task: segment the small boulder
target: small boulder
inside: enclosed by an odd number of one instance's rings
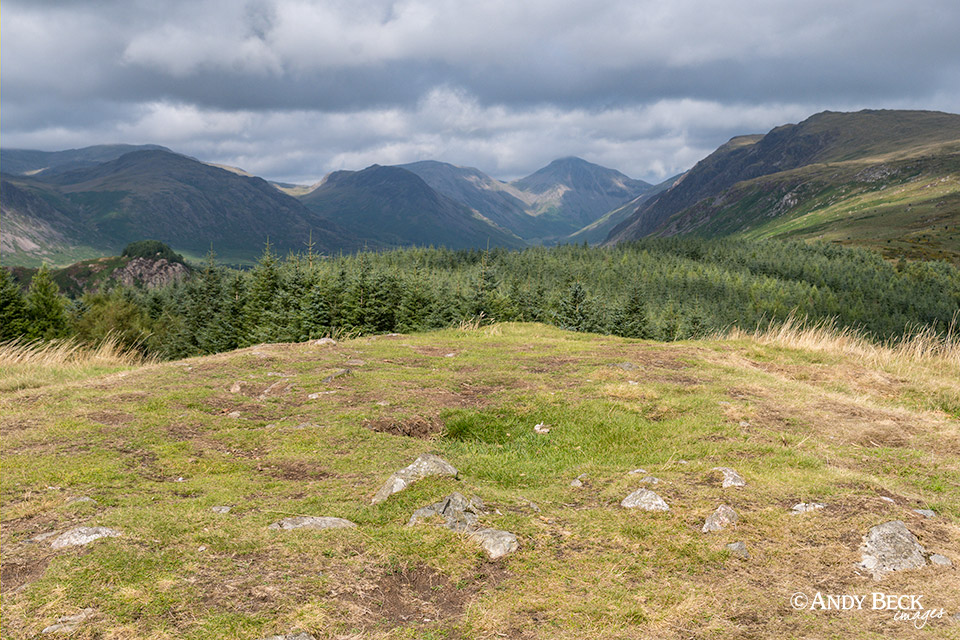
[[[75,497],[69,499],[66,503],[66,505],[70,506],[78,504],[88,503],[92,503],[93,505],[97,504],[96,500],[89,497],[83,496]]]
[[[479,542],[490,560],[495,560],[503,556],[516,551],[519,549],[519,543],[516,535],[506,531],[488,528],[484,528],[471,532],[470,536]]]
[[[483,504],[477,497],[469,500],[459,493],[455,492],[439,502],[416,510],[412,515],[407,526],[412,526],[416,524],[422,519],[437,516],[444,518],[446,527],[455,531],[464,532],[473,530],[476,526],[479,514],[483,513]]]
[[[268,528],[274,530],[288,530],[304,528],[322,530],[326,529],[349,528],[353,528],[358,525],[346,519],[335,517],[309,516],[294,516],[285,518],[275,523],[271,524]]]
[[[57,537],[51,544],[51,548],[58,549],[74,546],[80,546],[88,544],[98,539],[106,537],[116,537],[122,535],[119,531],[105,527],[77,527],[66,532]]]
[[[212,506],[211,511],[218,514],[228,514],[231,510],[231,506]]]
[[[636,508],[649,511],[669,511],[670,509],[664,499],[654,492],[644,488],[640,488],[630,494],[621,502],[621,506],[625,508]]]
[[[580,488],[584,486],[584,482],[587,478],[587,474],[580,474],[577,478],[573,479],[569,484],[570,487],[575,488]]]
[[[337,341],[333,339],[328,337],[324,337],[313,341],[310,343],[314,346],[319,346],[336,345]]]
[[[230,393],[231,393],[235,394],[240,392],[242,388],[242,383],[238,381],[231,385],[230,390],[229,388]]]
[[[718,531],[725,527],[738,521],[738,515],[734,509],[726,505],[720,505],[713,514],[710,515],[706,520],[702,530],[705,533],[714,531]]]
[[[928,509],[914,509],[913,511],[918,514],[926,518],[932,518],[936,517],[936,513],[932,510]]]
[[[727,467],[715,467],[710,471],[721,473],[723,478],[722,481],[722,488],[745,486],[745,481],[742,476],[732,469]]]
[[[654,485],[659,484],[661,480],[653,476],[646,476],[640,480],[641,483]]]
[[[336,379],[342,376],[350,374],[350,369],[338,369],[320,381],[323,384],[328,384],[332,382]]]
[[[422,454],[410,465],[391,475],[385,483],[376,493],[372,499],[372,505],[382,502],[392,495],[404,489],[414,482],[430,476],[449,476],[456,477],[458,473],[457,469],[436,455],[430,454]]]
[[[925,551],[914,534],[908,530],[904,522],[898,520],[888,522],[872,527],[864,538],[861,549],[862,555],[861,567],[871,572],[875,579],[880,579],[889,572],[920,568],[926,565]]]
[[[744,542],[740,541],[728,544],[724,547],[729,551],[731,555],[738,557],[745,560],[749,559],[750,555]]]
[[[641,468],[637,468],[627,473],[630,475],[646,474],[648,473],[645,469]]]

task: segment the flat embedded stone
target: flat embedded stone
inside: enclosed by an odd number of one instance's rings
[[[795,515],[824,509],[826,505],[822,503],[798,503],[791,508],[791,515]]]
[[[269,525],[268,529],[279,530],[288,530],[304,528],[321,530],[343,528],[352,528],[358,525],[346,519],[335,517],[311,516],[291,516]]]
[[[506,531],[487,528],[472,531],[469,535],[480,543],[488,557],[492,560],[496,560],[503,556],[516,551],[519,549],[519,543],[516,535]]]
[[[931,554],[929,557],[929,561],[933,564],[941,566],[950,567],[953,565],[952,561],[944,555],[938,554]]]
[[[745,560],[749,559],[750,555],[744,542],[740,541],[728,544],[724,547],[733,555]]]
[[[861,549],[862,559],[860,566],[870,572],[876,580],[891,572],[919,568],[926,565],[925,551],[914,534],[908,530],[904,522],[898,520],[888,522],[872,527],[864,538]]]
[[[57,537],[51,544],[51,548],[57,549],[75,546],[80,546],[88,544],[98,539],[106,537],[116,537],[122,535],[119,531],[105,527],[77,527],[66,532]]]

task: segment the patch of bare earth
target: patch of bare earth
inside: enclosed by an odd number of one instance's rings
[[[437,417],[429,417],[415,416],[408,418],[382,418],[364,421],[365,427],[375,432],[424,439],[428,439],[444,431],[444,425]]]

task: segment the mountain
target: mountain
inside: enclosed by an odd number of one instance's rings
[[[575,157],[557,159],[531,175],[511,183],[511,186],[523,193],[529,211],[532,215],[542,218],[542,222],[556,235],[568,235],[594,222],[607,213],[623,205],[650,189],[652,185],[642,181],[632,179],[618,171],[600,166]]]
[[[696,165],[671,188],[637,208],[633,215],[611,231],[609,243],[649,236],[685,234],[812,238],[874,246],[891,256],[958,258],[960,251],[960,115],[919,111],[867,111],[852,113],[822,112],[800,123],[780,126],[766,134],[735,137]]]
[[[509,183],[496,180],[478,170],[434,161],[424,161],[399,166],[418,175],[431,187],[446,196],[465,205],[481,215],[527,240],[549,244],[566,239],[567,235],[577,231],[650,189],[651,185],[628,177],[621,173],[577,158],[564,158],[553,162],[528,177]]]
[[[51,152],[19,149],[0,149],[0,168],[4,173],[18,175],[35,175],[43,173],[51,173],[94,166],[117,159],[121,156],[134,151],[151,150],[171,151],[165,147],[157,145],[143,145],[113,144],[111,145],[99,145],[76,149]]]
[[[104,253],[114,253],[128,243],[150,237],[166,243],[181,251],[203,254],[212,246],[221,258],[247,262],[256,258],[268,238],[280,252],[302,250],[312,234],[318,252],[360,247],[360,242],[331,223],[320,219],[294,198],[282,193],[260,178],[242,176],[174,153],[160,150],[140,150],[92,167],[39,175],[34,179],[6,176],[4,188],[19,196],[25,190],[31,197],[18,197],[2,203],[4,218],[29,221],[36,227],[46,225],[51,230],[46,237],[56,241],[55,232],[75,243],[79,241]],[[52,211],[40,206],[38,198],[50,204]]]
[[[627,203],[607,213],[592,223],[569,235],[564,241],[571,243],[579,243],[586,242],[590,244],[602,244],[614,228],[633,214],[643,204],[672,186],[683,174],[679,174],[651,187],[651,188]]]
[[[487,246],[520,247],[524,245],[521,239],[466,206],[436,191],[417,175],[400,167],[373,165],[361,171],[339,171],[328,175],[319,186],[300,198],[304,205],[323,219],[328,220],[371,243],[382,246],[441,245],[450,248],[483,247]]]

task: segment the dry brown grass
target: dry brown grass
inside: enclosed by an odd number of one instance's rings
[[[156,357],[146,357],[138,351],[124,347],[116,336],[109,336],[96,345],[85,344],[73,339],[52,341],[40,343],[16,340],[0,344],[0,390],[6,391],[43,386],[47,384],[72,380],[113,370],[156,363]]]
[[[772,323],[765,327],[759,327],[752,333],[735,328],[722,337],[733,340],[750,339],[763,344],[830,353],[835,355],[854,358],[866,364],[877,365],[907,365],[920,362],[927,364],[940,365],[960,371],[960,336],[957,332],[957,315],[952,322],[946,334],[940,334],[931,327],[927,327],[900,340],[883,343],[876,343],[854,329],[837,327],[835,321],[827,320],[810,323],[792,316],[780,324]]]

